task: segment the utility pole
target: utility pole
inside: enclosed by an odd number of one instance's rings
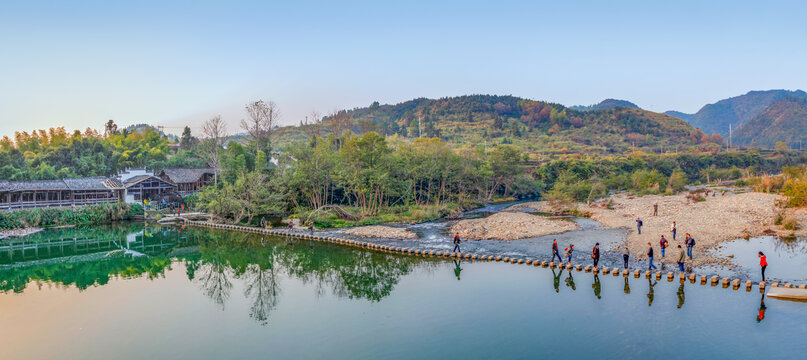
[[[729,146],[729,150],[731,149],[732,145],[732,134],[733,136],[732,129],[732,125],[730,122],[730,135]]]

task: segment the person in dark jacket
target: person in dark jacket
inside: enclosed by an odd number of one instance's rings
[[[681,246],[682,245],[677,245],[678,250],[679,254],[677,262],[678,262],[680,272],[681,271],[682,272],[686,271],[684,269],[684,265],[685,255],[684,251]]]
[[[656,267],[653,263],[654,253],[651,243],[648,242],[648,249],[647,253],[649,264],[648,270],[656,269]]]
[[[629,247],[625,246],[622,256],[623,256],[624,268],[627,269],[628,269],[630,253],[628,248]]]
[[[453,252],[460,252],[460,245],[461,241],[459,236],[458,233],[456,233],[453,241],[454,247],[452,251]]]
[[[643,221],[639,218],[637,217],[636,221],[637,225],[638,234],[641,234],[641,229],[643,225]]]
[[[693,250],[695,243],[695,241],[688,232],[685,235],[685,242],[687,255],[691,261],[693,258]]]
[[[663,259],[665,256],[665,251],[669,244],[668,240],[662,234],[660,241],[659,240],[662,257]]]
[[[592,251],[592,257],[594,265],[594,268],[597,268],[600,257],[599,243],[596,243]]]
[[[261,228],[266,228],[266,226],[267,222],[265,217],[262,217],[260,223]]]
[[[563,261],[560,254],[559,253],[557,242],[557,240],[555,239],[553,240],[552,251],[553,254],[552,258],[553,262],[556,256],[557,258],[559,263],[562,263]]]

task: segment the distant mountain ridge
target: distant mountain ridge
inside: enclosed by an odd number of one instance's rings
[[[798,97],[789,96],[774,101],[760,113],[739,127],[733,135],[733,142],[744,145],[774,148],[777,142],[783,142],[792,147],[799,147],[800,143],[807,139],[807,99]]]
[[[581,111],[597,111],[611,109],[616,107],[633,108],[640,109],[640,107],[630,101],[617,99],[608,98],[600,102],[600,103],[587,106],[580,105],[570,106],[569,108],[574,110]]]
[[[586,111],[580,111],[557,104],[511,96],[487,95],[467,95],[435,99],[418,98],[392,105],[373,102],[370,106],[339,111],[324,118],[322,122],[314,125],[288,126],[275,131],[275,144],[279,147],[317,135],[323,136],[348,130],[357,133],[375,131],[383,135],[410,139],[439,137],[460,147],[471,148],[501,144],[515,144],[532,152],[553,154],[576,153],[622,153],[636,149],[657,152],[681,146],[720,147],[719,140],[710,138],[681,119],[641,109],[634,104],[623,100],[606,100]]]
[[[721,100],[713,104],[704,105],[696,114],[688,114],[676,111],[668,111],[664,114],[677,117],[700,129],[708,134],[717,133],[727,138],[729,134],[729,125],[736,129],[760,114],[775,101],[788,97],[807,99],[807,92],[800,90],[791,91],[779,89],[777,90],[751,91],[743,95]]]

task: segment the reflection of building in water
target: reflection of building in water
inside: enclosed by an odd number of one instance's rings
[[[124,236],[115,236],[111,235],[99,237],[93,234],[83,234],[79,231],[64,232],[61,236],[57,236],[35,242],[8,242],[0,245],[0,264],[16,264],[41,260],[55,259],[74,256],[96,254],[103,255],[116,250],[123,250],[125,255],[137,256],[162,254],[177,246],[177,241],[172,241],[163,236],[153,236],[145,230],[129,233]]]

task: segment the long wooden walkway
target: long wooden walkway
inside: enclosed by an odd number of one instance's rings
[[[659,280],[665,276],[669,282],[678,279],[682,282],[698,283],[702,285],[720,286],[737,290],[743,285],[747,291],[751,291],[756,285],[763,293],[768,284],[764,281],[757,283],[747,279],[744,283],[739,279],[726,277],[699,275],[692,273],[688,274],[679,272],[671,271],[664,273],[660,271],[652,272],[648,270],[642,271],[637,269],[632,272],[626,269],[604,267],[598,268],[587,265],[549,262],[535,259],[472,254],[459,252],[448,252],[398,247],[377,244],[370,242],[310,234],[292,230],[273,229],[188,220],[184,224],[210,228],[260,234],[272,235],[311,240],[361,248],[369,250],[415,256],[452,258],[476,261],[492,261],[546,268],[554,268],[559,267],[571,270],[590,272],[598,274],[628,277],[632,276],[638,278],[643,276],[648,279],[654,277]],[[791,283],[772,282],[771,287],[777,287],[807,289],[807,284],[796,285]]]

